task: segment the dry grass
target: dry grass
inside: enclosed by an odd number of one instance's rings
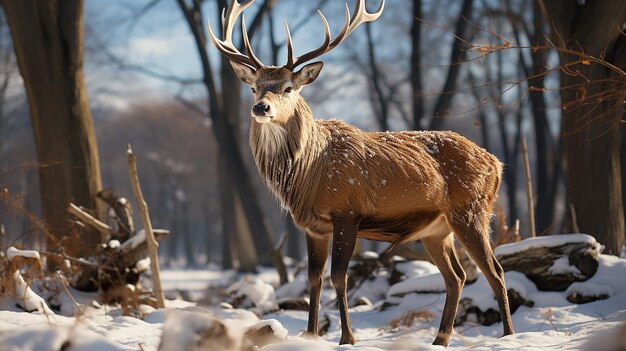
[[[494,248],[504,244],[518,242],[522,239],[519,233],[519,221],[516,221],[516,226],[512,227],[508,227],[505,213],[501,205],[497,203],[495,211],[495,215],[497,219],[497,226],[494,235],[494,239],[492,243],[492,248]]]
[[[0,296],[3,303],[6,306],[8,299],[14,296],[16,285],[16,281],[14,277],[14,272],[19,271],[27,285],[29,285],[36,279],[43,279],[44,276],[41,263],[39,259],[19,256],[15,257],[10,261],[3,251],[0,255]]]
[[[403,315],[396,319],[391,320],[386,328],[386,329],[391,330],[398,330],[408,328],[414,325],[419,322],[430,322],[435,319],[435,315],[431,311],[427,310],[411,310],[404,313]]]

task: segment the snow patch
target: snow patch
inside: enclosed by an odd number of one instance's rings
[[[199,350],[203,349],[222,350],[238,350],[242,348],[243,336],[239,332],[228,327],[220,321],[205,313],[172,310],[168,312],[166,320],[163,328],[163,332],[159,349],[164,351],[173,350]]]
[[[20,250],[12,246],[7,249],[6,254],[7,252],[7,258],[12,261],[15,257],[34,258],[38,260],[40,260],[40,253],[34,250]]]
[[[386,297],[400,297],[409,293],[438,293],[446,291],[444,280],[440,273],[439,273],[422,276],[414,276],[409,278],[390,287]]]
[[[147,258],[142,259],[137,262],[135,266],[137,270],[137,271],[142,272],[149,270],[151,261],[150,257],[145,257]]]
[[[361,257],[364,259],[368,259],[375,260],[379,258],[379,257],[378,253],[371,251],[365,251],[361,253]]]
[[[570,243],[588,243],[595,246],[599,249],[599,245],[593,237],[587,234],[564,234],[562,235],[554,235],[529,238],[516,243],[505,244],[497,247],[494,251],[495,255],[499,256],[512,255],[532,248],[543,247],[555,247],[564,245]]]
[[[555,260],[553,264],[549,269],[549,273],[552,275],[564,275],[571,274],[578,277],[582,277],[582,273],[580,271],[577,267],[571,265],[568,257],[561,257]]]
[[[231,285],[226,291],[238,302],[237,304],[242,307],[256,307],[260,315],[277,309],[277,305],[274,288],[260,279],[252,276],[247,276],[241,280]]]
[[[420,260],[411,261],[399,262],[396,263],[395,269],[404,275],[408,278],[413,276],[434,274],[440,272],[435,265],[427,261]]]
[[[128,248],[134,249],[141,244],[146,241],[146,233],[144,229],[141,229],[133,236],[123,243],[120,247],[121,250]]]
[[[15,283],[14,296],[17,304],[27,312],[32,312],[36,311],[51,315],[55,314],[47,305],[44,299],[37,295],[24,280],[18,269],[13,273],[14,285]]]
[[[609,297],[613,296],[613,292],[610,286],[604,285],[600,285],[591,283],[583,282],[576,282],[569,286],[565,293],[565,294],[569,296],[573,294],[577,293],[583,296],[594,296],[598,297],[601,296],[605,296]]]
[[[110,341],[106,338],[98,334],[88,330],[80,328],[52,326],[53,325],[27,325],[7,333],[0,334],[0,344],[5,351],[34,351],[55,350],[88,351],[116,351],[127,350],[120,345]]]
[[[244,334],[251,330],[257,330],[262,328],[266,326],[270,327],[274,333],[274,335],[280,338],[286,338],[288,334],[288,330],[284,328],[282,324],[278,320],[274,319],[267,319],[269,320],[264,320],[254,324],[244,329]]]

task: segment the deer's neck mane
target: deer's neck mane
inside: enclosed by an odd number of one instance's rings
[[[310,176],[309,172],[315,172],[316,167],[311,166],[316,162],[320,162],[319,158],[327,144],[327,137],[323,130],[313,119],[311,110],[303,98],[299,96],[294,116],[284,124],[272,122],[261,124],[252,121],[250,133],[250,144],[255,162],[261,177],[280,202],[282,207],[294,211],[299,211],[307,202],[305,198],[314,192],[320,177]]]

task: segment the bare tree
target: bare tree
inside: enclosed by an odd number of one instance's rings
[[[7,113],[7,96],[10,83],[15,80],[16,76],[19,74],[10,35],[7,20],[4,12],[0,12],[0,174],[2,173],[4,157],[3,156],[4,146],[3,144],[7,137],[6,135],[9,122],[9,117]]]
[[[422,0],[413,0],[413,20],[411,30],[412,46],[411,59],[410,63],[411,71],[412,98],[413,116],[413,128],[416,130],[421,129],[424,108],[423,107],[421,67],[421,55],[420,51],[421,45],[421,30],[422,8]]]
[[[11,31],[17,59],[27,93],[39,161],[42,166],[39,170],[42,206],[48,229],[57,238],[49,242],[49,249],[54,249],[60,239],[68,233],[69,215],[66,210],[70,201],[93,210],[97,208],[95,197],[101,186],[98,152],[91,114],[88,105],[83,75],[83,0],[71,0],[52,3],[32,0],[20,1],[2,1]],[[93,231],[82,238],[86,248],[101,241],[100,235]]]
[[[569,200],[574,206],[581,231],[592,234],[605,246],[608,253],[618,254],[626,241],[622,192],[622,176],[620,162],[620,131],[620,123],[624,116],[623,85],[619,89],[619,80],[615,80],[615,71],[595,62],[581,61],[579,57],[561,50],[559,54],[561,65],[565,67],[561,72],[562,130],[565,155],[567,163],[567,191]],[[623,67],[626,54],[626,38],[621,31],[626,20],[626,2],[619,0],[589,0],[582,2],[563,0],[541,1],[540,4],[547,18],[554,43],[562,48],[570,49],[603,59],[615,67]],[[572,67],[564,66],[572,62],[581,62]],[[606,98],[617,93],[616,99]]]
[[[203,73],[203,83],[207,91],[207,103],[214,133],[230,177],[234,183],[249,229],[256,231],[255,235],[251,235],[243,241],[238,241],[236,245],[243,245],[247,242],[253,241],[262,263],[271,263],[272,234],[271,229],[261,209],[255,189],[249,176],[249,171],[243,160],[241,149],[236,137],[237,131],[232,124],[233,114],[237,114],[239,107],[239,84],[234,82],[231,71],[226,70],[225,65],[229,65],[227,60],[222,59],[221,72],[222,80],[222,94],[218,91],[212,69],[212,65],[207,50],[207,43],[203,18],[202,0],[194,0],[190,2],[183,0],[177,0],[183,14],[193,36],[200,59]],[[219,0],[217,5],[221,8],[226,7],[226,0]],[[238,258],[240,262],[252,256],[243,256]],[[241,269],[250,270],[254,268],[247,265]],[[252,26],[249,32],[253,33]]]
[[[464,0],[455,27],[455,38],[451,50],[450,64],[444,85],[435,105],[430,123],[430,130],[436,130],[441,129],[444,121],[443,117],[447,114],[453,99],[457,83],[457,78],[460,72],[461,64],[465,61],[467,52],[467,42],[462,39],[466,32],[471,14],[472,8],[473,0]]]

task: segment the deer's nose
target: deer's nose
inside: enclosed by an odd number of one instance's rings
[[[270,106],[262,102],[261,102],[254,105],[252,110],[255,115],[264,116],[266,112],[269,112],[270,108]]]

